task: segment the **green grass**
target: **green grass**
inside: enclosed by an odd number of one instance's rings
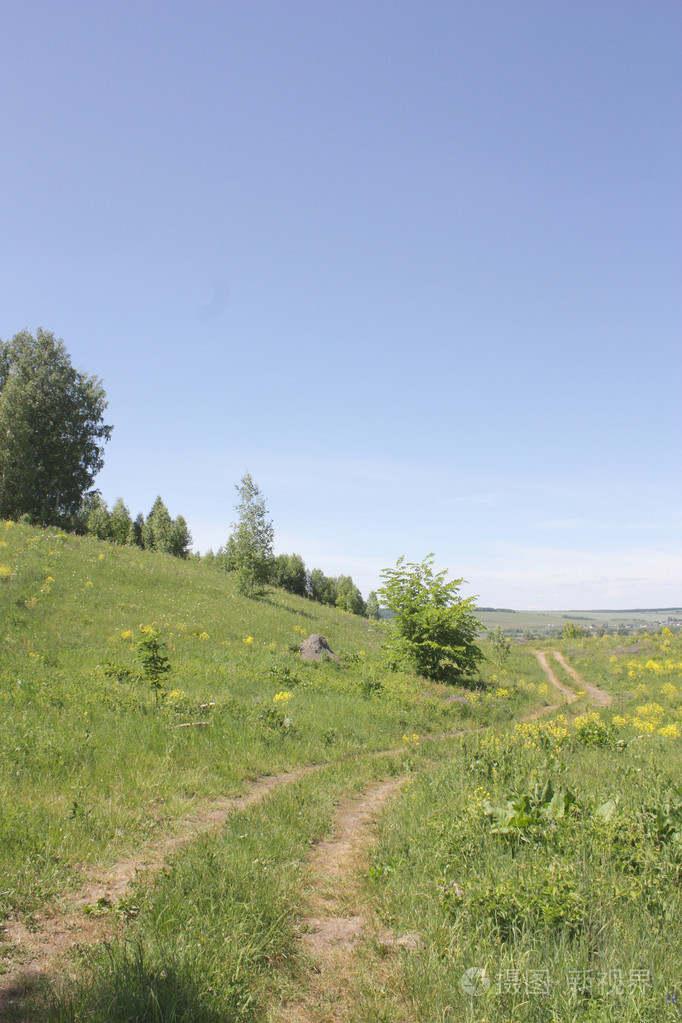
[[[0,606],[2,621],[0,664],[0,913],[31,911],[79,883],[88,864],[107,864],[173,826],[200,800],[241,792],[249,779],[300,764],[320,763],[402,745],[404,736],[425,735],[504,720],[544,697],[514,685],[518,672],[537,679],[537,667],[527,651],[510,660],[506,675],[488,663],[489,695],[429,685],[411,675],[387,672],[380,657],[383,626],[273,589],[257,601],[239,596],[229,576],[196,562],[102,543],[94,539],[0,523]],[[153,622],[160,631],[172,666],[160,708],[148,683],[126,681],[125,670],[137,672],[136,643]],[[325,635],[341,662],[302,663],[295,652],[303,638],[314,631]],[[206,720],[208,727],[176,726]],[[506,686],[508,695],[500,699],[495,691]],[[122,681],[110,675],[113,663]]]
[[[256,601],[239,596],[230,577],[204,565],[58,533],[0,523],[0,711],[0,914],[29,914],[80,885],[87,867],[112,863],[179,825],[202,802],[243,792],[253,778],[304,764],[320,768],[228,819],[221,831],[196,837],[155,876],[141,877],[118,906],[95,908],[117,924],[113,943],[75,953],[76,983],[52,993],[36,1017],[62,1023],[142,1020],[214,1023],[269,1018],[279,993],[305,980],[306,961],[297,938],[310,845],[330,830],[336,801],[386,773],[411,773],[411,782],[388,810],[362,886],[367,904],[395,934],[419,932],[424,946],[416,950],[366,946],[359,956],[357,1023],[473,1021],[535,1023],[637,1019],[651,1023],[680,1019],[682,964],[678,938],[682,849],[682,639],[671,634],[562,640],[557,644],[587,679],[615,694],[612,708],[592,714],[585,696],[571,706],[570,718],[514,726],[522,715],[560,701],[541,671],[531,646],[515,646],[502,664],[486,659],[479,688],[442,687],[385,667],[381,651],[384,627],[273,589]],[[159,707],[149,684],[137,678],[136,644],[150,625],[159,630],[172,666]],[[323,633],[341,662],[302,663],[296,652],[303,637]],[[486,995],[471,997],[462,990],[461,977],[468,967],[484,967],[492,983]],[[624,977],[628,990],[618,996],[602,985]],[[571,991],[570,973],[588,983],[593,991]],[[438,738],[463,729],[462,738]],[[677,1005],[665,996],[677,988]],[[550,994],[538,993],[548,977]]]
[[[383,921],[397,932],[419,932],[425,941],[423,953],[404,953],[402,1003],[412,1005],[414,1020],[483,1020],[487,1023],[640,1020],[652,1022],[681,1019],[682,955],[679,940],[679,920],[682,909],[682,760],[679,743],[664,724],[680,720],[681,699],[670,690],[661,695],[661,670],[649,669],[649,695],[666,705],[659,729],[637,729],[623,719],[617,700],[613,710],[517,726],[510,731],[466,736],[448,761],[416,778],[405,796],[385,820],[366,883],[369,900],[378,901]],[[623,651],[613,663],[613,642],[584,640],[571,657],[588,679],[618,692],[634,658]],[[662,635],[654,640],[655,650],[670,652],[668,686],[680,686],[682,642]],[[470,967],[485,969],[491,987],[473,998],[462,989],[462,976]],[[393,1020],[390,992],[379,1017],[373,992],[358,1018]],[[677,1003],[666,1000],[677,990]]]
[[[311,845],[329,833],[337,800],[344,794],[400,767],[399,763],[368,761],[327,768],[276,792],[262,805],[232,815],[220,835],[206,836],[175,857],[165,870],[150,882],[137,884],[127,904],[134,902],[136,916],[121,926],[117,939],[105,949],[101,947],[84,952],[85,980],[56,1002],[46,1016],[53,1023],[74,1023],[85,1018],[91,1023],[118,1023],[122,1020],[172,1020],[176,1023],[228,1023],[261,1019],[276,972],[292,973],[298,956],[297,918]]]

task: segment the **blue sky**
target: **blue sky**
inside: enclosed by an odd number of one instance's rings
[[[680,218],[682,9],[676,0],[418,2],[363,0],[165,3],[14,0],[0,14],[1,137],[0,194],[0,338],[42,326],[63,338],[76,367],[103,378],[114,430],[98,485],[109,503],[122,495],[133,512],[148,512],[157,494],[187,519],[199,549],[224,543],[234,518],[235,484],[248,470],[266,495],[280,551],[294,551],[329,574],[350,573],[366,594],[401,554],[415,562],[430,553],[486,605],[545,608],[682,605],[682,485],[680,481]]]

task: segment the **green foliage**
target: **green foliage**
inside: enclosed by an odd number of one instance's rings
[[[556,791],[551,779],[547,778],[544,782],[538,780],[530,790],[514,794],[501,804],[494,804],[486,800],[483,805],[484,814],[491,822],[491,833],[519,839],[523,841],[542,840],[548,826],[565,816],[576,801],[575,794],[562,785]]]
[[[579,638],[585,635],[583,628],[579,625],[577,625],[573,622],[566,622],[563,627],[562,632],[562,637],[570,639]]]
[[[145,521],[142,533],[143,547],[148,550],[155,550],[166,553],[170,553],[172,526],[172,520],[167,508],[161,498],[157,496],[153,506]]]
[[[153,550],[183,558],[187,558],[192,540],[191,535],[184,517],[180,515],[177,519],[172,520],[167,508],[159,495],[145,521],[141,523],[140,516],[132,526],[132,539],[136,543],[139,534],[139,545],[148,550]]]
[[[477,667],[483,656],[475,641],[480,625],[474,615],[475,597],[460,599],[458,592],[462,579],[445,582],[446,571],[434,574],[432,566],[433,555],[428,555],[421,564],[404,563],[404,557],[399,559],[395,569],[387,569],[382,572],[384,583],[379,592],[383,604],[392,612],[387,650],[394,661],[407,660],[421,676],[437,681],[453,683],[469,681],[477,673]]]
[[[143,549],[144,515],[140,512],[136,517],[132,524],[130,535],[130,544]]]
[[[192,541],[192,537],[185,519],[181,514],[172,523],[168,553],[176,557],[183,558],[187,558]]]
[[[511,648],[511,641],[499,624],[489,635],[489,641],[491,645],[494,659],[500,669],[503,666],[509,655]]]
[[[51,333],[38,328],[35,338],[26,331],[19,332],[8,342],[0,342],[0,518],[17,518],[24,515],[41,524],[66,524],[71,521],[103,463],[103,446],[110,436],[113,427],[104,424],[103,417],[107,403],[101,380],[74,370],[64,344]]]
[[[130,542],[133,523],[129,511],[122,498],[118,498],[113,507],[111,513],[110,524],[111,538],[116,544],[124,545]]]
[[[235,507],[238,513],[238,521],[233,524],[233,532],[228,542],[233,568],[236,572],[240,592],[247,596],[252,596],[261,591],[270,576],[273,558],[274,528],[271,520],[267,519],[267,510],[264,497],[248,472],[236,487],[240,499]]]
[[[352,577],[342,575],[337,578],[336,582],[337,594],[335,602],[336,606],[350,613],[363,616],[365,607],[361,592],[353,582]]]
[[[111,539],[112,531],[111,515],[105,502],[97,495],[93,495],[90,504],[90,510],[87,519],[87,532],[98,539],[103,540]]]
[[[143,672],[154,693],[157,706],[159,702],[159,696],[164,688],[164,678],[172,669],[167,655],[162,651],[166,649],[166,644],[161,644],[159,631],[153,628],[147,627],[137,645],[137,655],[142,667]]]
[[[310,575],[310,595],[311,599],[317,602],[330,605],[335,607],[338,594],[336,579],[325,576],[322,570],[315,568]]]
[[[365,606],[365,614],[367,618],[375,620],[380,620],[380,607],[378,597],[376,591],[372,590],[369,594]]]
[[[303,558],[296,553],[288,555],[282,554],[275,558],[272,571],[271,580],[274,585],[299,596],[306,596],[308,588],[308,576]]]

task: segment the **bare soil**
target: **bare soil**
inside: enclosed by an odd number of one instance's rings
[[[309,956],[309,968],[298,988],[280,1005],[273,1008],[270,1019],[282,1023],[338,1023],[350,1018],[357,984],[355,950],[360,939],[371,935],[387,945],[404,945],[415,948],[421,944],[417,935],[398,936],[377,932],[369,910],[362,903],[355,878],[371,841],[371,830],[384,803],[404,784],[405,778],[392,778],[371,786],[363,795],[346,799],[340,805],[335,820],[333,837],[318,844],[310,859],[310,880],[307,895],[307,914],[300,923],[301,940]]]

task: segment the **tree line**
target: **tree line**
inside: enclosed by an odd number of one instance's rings
[[[173,520],[160,496],[156,498],[153,506],[146,518],[140,512],[134,520],[122,498],[118,498],[111,510],[99,494],[93,493],[86,496],[74,520],[75,532],[86,533],[102,540],[124,545],[130,544],[146,550],[158,551],[182,558],[189,557],[192,538],[187,523],[182,514]]]
[[[101,380],[75,370],[62,340],[39,327],[34,337],[25,329],[6,342],[0,340],[0,518],[11,518],[42,526],[56,526],[122,545],[129,544],[183,558],[190,556],[192,537],[182,514],[173,520],[159,495],[146,518],[140,512],[134,520],[122,497],[110,508],[92,485],[104,462],[104,447],[114,428],[104,422],[107,399]],[[210,550],[203,561],[236,574],[240,591],[253,597],[266,583],[357,614],[379,615],[376,594],[371,593],[366,604],[350,576],[327,577],[319,568],[309,573],[299,554],[273,556],[274,533],[261,492],[247,472],[238,486],[237,518],[227,543],[214,555]]]
[[[146,519],[140,514],[134,520],[120,497],[111,510],[91,485],[103,464],[103,452],[113,428],[104,423],[106,396],[100,379],[75,371],[62,341],[40,327],[34,337],[24,330],[7,342],[0,341],[0,518],[24,519],[39,525],[69,528],[120,544],[130,544],[184,558],[190,556],[191,534],[182,515],[173,520],[159,496]],[[382,603],[391,613],[389,649],[396,665],[405,660],[422,676],[439,681],[473,680],[482,655],[474,640],[481,627],[474,615],[474,598],[462,599],[457,593],[462,580],[445,581],[445,572],[434,573],[431,554],[420,564],[405,564],[401,557],[395,568],[383,571]],[[373,590],[366,603],[350,576],[327,577],[319,568],[308,572],[300,554],[274,556],[274,528],[259,488],[247,472],[238,485],[237,520],[227,541],[214,555],[210,550],[203,561],[235,574],[240,592],[255,597],[267,583],[356,614],[379,618],[378,596]]]

